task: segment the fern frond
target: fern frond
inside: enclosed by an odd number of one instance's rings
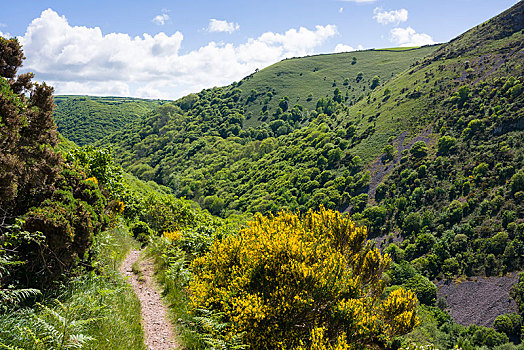
[[[75,335],[71,335],[66,343],[66,348],[71,349],[81,349],[87,342],[95,340],[95,338],[81,334],[73,334]]]
[[[0,343],[0,349],[15,350],[25,350],[25,349],[10,345],[7,345],[1,342]]]
[[[0,289],[0,309],[6,310],[17,306],[25,300],[33,296],[36,296],[41,294],[40,290],[36,289]]]

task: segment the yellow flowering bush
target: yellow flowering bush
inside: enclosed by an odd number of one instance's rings
[[[168,231],[164,231],[163,236],[169,240],[170,242],[174,242],[178,241],[181,237],[181,232],[178,230],[166,230]]]
[[[88,181],[89,181],[95,184],[96,185],[98,185],[98,181],[96,177],[90,177],[85,180]]]
[[[221,241],[215,243],[207,254],[193,261],[194,278],[190,284],[192,304],[195,310],[210,310],[222,313],[226,326],[220,331],[225,339],[244,333],[244,342],[252,349],[298,348],[305,349],[342,349],[383,348],[396,336],[411,331],[418,321],[415,311],[417,300],[414,293],[400,289],[381,300],[384,289],[382,273],[390,264],[389,255],[384,256],[367,240],[367,227],[357,227],[351,219],[335,211],[322,209],[302,215],[288,212],[267,216],[258,215],[238,235],[228,236]]]

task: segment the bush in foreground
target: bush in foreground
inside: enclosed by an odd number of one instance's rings
[[[219,315],[224,325],[220,330],[213,330],[216,337],[228,340],[243,334],[243,340],[251,349],[280,348],[303,348],[328,349],[334,346],[338,349],[385,348],[395,336],[409,332],[418,322],[415,310],[417,303],[415,293],[402,289],[395,290],[385,299],[381,299],[384,289],[382,274],[391,261],[388,255],[384,256],[366,240],[367,234],[365,227],[358,227],[347,217],[337,212],[321,208],[319,212],[310,211],[305,215],[283,212],[276,216],[267,217],[259,215],[237,235],[227,237],[216,243],[206,255],[196,259],[193,264],[194,279],[191,283],[192,302],[197,312],[211,311]]]

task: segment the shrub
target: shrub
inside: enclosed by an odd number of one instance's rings
[[[456,138],[449,136],[443,136],[439,138],[438,143],[438,153],[442,155],[447,155],[453,152],[456,148]]]
[[[521,331],[522,319],[521,315],[514,313],[506,314],[497,316],[492,326],[499,332],[504,333],[509,336],[520,336]]]
[[[366,239],[366,227],[357,227],[347,216],[322,208],[317,212],[310,211],[304,216],[286,212],[267,217],[259,215],[237,235],[227,237],[213,245],[210,252],[194,261],[193,266],[195,276],[190,286],[192,303],[196,309],[207,309],[222,314],[225,324],[220,333],[229,338],[244,333],[244,341],[251,349],[274,348],[293,348],[316,344],[315,337],[323,344],[336,342],[364,346],[374,344],[387,344],[394,336],[408,332],[419,322],[414,311],[417,303],[414,293],[401,289],[394,291],[384,300],[379,300],[383,291],[382,274],[391,261],[387,255],[383,257]]]
[[[152,236],[154,232],[149,226],[148,224],[142,221],[138,221],[134,223],[133,223],[131,227],[130,228],[134,238],[141,242],[143,242],[147,241],[148,237]]]
[[[510,187],[512,191],[512,192],[516,194],[517,192],[524,191],[524,169],[520,169],[517,173],[513,175],[510,181]]]
[[[409,151],[412,156],[416,158],[421,158],[425,157],[428,153],[428,149],[426,143],[423,141],[416,141],[412,146]]]
[[[415,292],[419,301],[424,304],[431,305],[435,304],[436,299],[437,295],[437,287],[427,278],[419,274],[418,274],[411,278],[405,283],[405,287]]]

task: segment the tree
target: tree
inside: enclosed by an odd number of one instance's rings
[[[372,90],[379,86],[380,84],[380,79],[379,77],[375,75],[372,80],[371,83],[370,87]]]
[[[193,265],[194,279],[190,284],[192,303],[196,310],[205,309],[221,314],[226,325],[220,335],[228,339],[244,332],[244,341],[251,349],[308,347],[315,344],[315,334],[322,334],[322,343],[352,344],[351,347],[373,347],[384,349],[395,336],[409,332],[418,322],[415,310],[417,302],[414,293],[400,288],[382,300],[381,296],[384,290],[381,273],[389,266],[390,256],[384,256],[366,240],[366,228],[357,226],[346,216],[322,207],[318,212],[310,211],[305,215],[283,212],[276,216],[265,217],[260,214],[237,235],[229,236],[216,243],[205,256],[195,259]]]
[[[428,153],[428,149],[426,143],[423,141],[418,141],[414,143],[410,149],[410,154],[415,158],[421,158],[425,157]]]
[[[286,112],[288,110],[289,104],[289,97],[285,96],[279,101],[279,107],[283,110],[281,111]]]
[[[342,101],[342,94],[339,88],[336,88],[334,91],[333,101],[334,100],[336,102],[341,103]]]
[[[419,301],[424,304],[429,305],[434,305],[436,301],[437,295],[437,289],[436,285],[427,278],[419,274],[417,274],[411,278],[407,280],[405,284],[406,288],[413,290],[416,294]]]
[[[438,143],[438,153],[442,155],[447,155],[453,152],[456,148],[456,138],[449,136],[446,135],[439,138]]]
[[[392,160],[395,156],[398,151],[395,149],[393,145],[388,145],[383,148],[384,156],[384,158],[387,160]]]
[[[0,234],[5,224],[10,224],[5,218],[13,218],[23,213],[29,208],[39,203],[50,193],[52,185],[60,170],[61,158],[53,149],[57,142],[57,133],[53,118],[53,88],[46,85],[31,82],[33,75],[29,73],[16,76],[18,69],[22,66],[23,54],[18,39],[5,39],[0,36]]]
[[[520,191],[524,191],[524,169],[522,169],[512,176],[512,177],[509,184],[513,193],[516,193]]]
[[[519,314],[515,313],[508,314],[498,315],[494,321],[493,326],[498,332],[503,333],[510,337],[512,336],[515,337],[515,336],[519,337],[521,333],[522,323],[522,318]]]

